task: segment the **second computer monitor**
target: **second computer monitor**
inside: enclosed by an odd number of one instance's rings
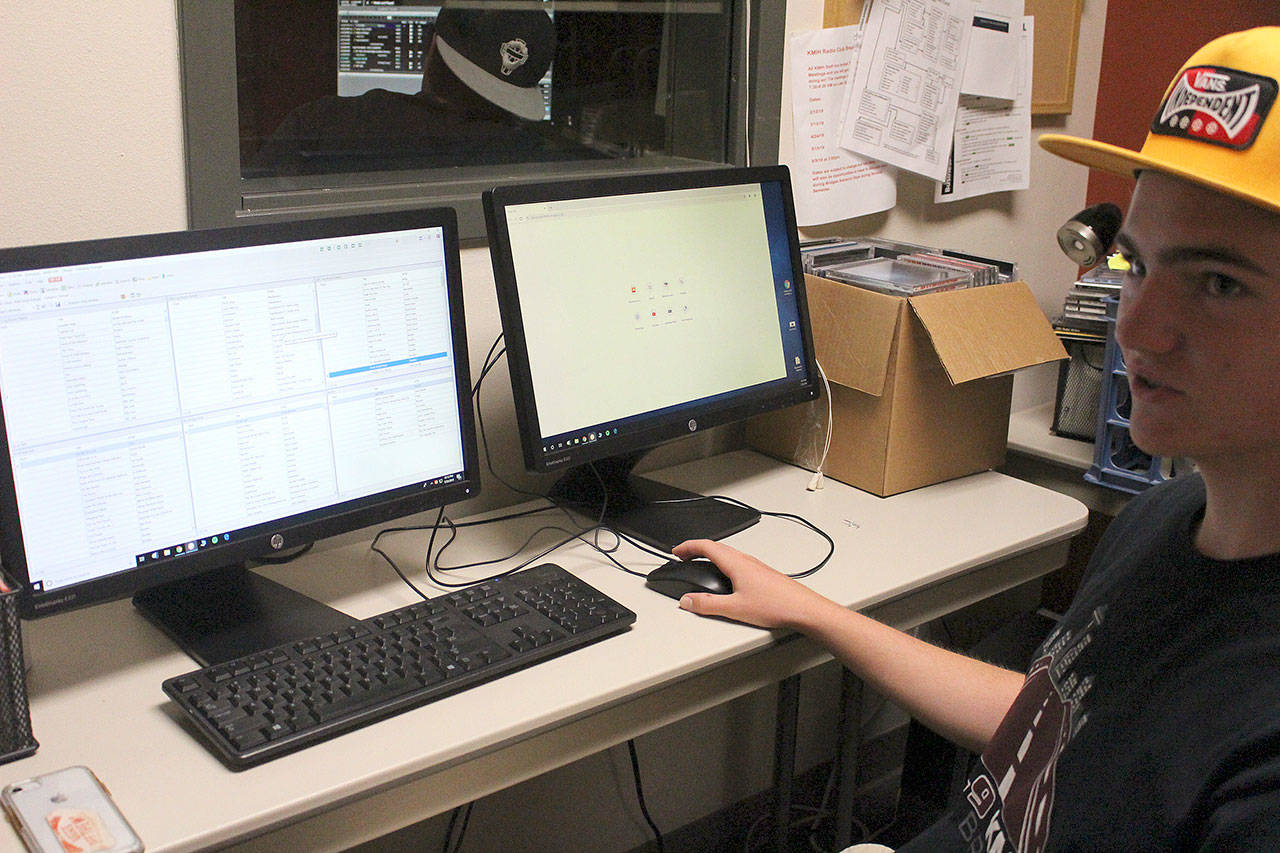
[[[719,538],[754,522],[756,515],[721,502],[694,499],[629,474],[642,453],[662,443],[816,397],[818,380],[809,328],[789,179],[785,166],[747,169],[723,169],[500,187],[484,195],[492,258],[525,463],[531,471],[567,471],[555,494],[664,551],[687,538]]]
[[[0,249],[0,553],[6,571],[23,585],[23,615],[38,616],[128,595],[202,665],[348,625],[350,618],[250,571],[246,561],[292,551],[315,541],[472,497],[479,486],[455,215],[448,209],[427,209]]]

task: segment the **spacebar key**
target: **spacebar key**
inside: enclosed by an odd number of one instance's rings
[[[392,681],[384,684],[375,684],[368,688],[355,688],[350,696],[338,692],[330,702],[314,707],[314,711],[322,722],[365,710],[371,710],[384,702],[410,692],[419,686],[415,681],[405,679]]]

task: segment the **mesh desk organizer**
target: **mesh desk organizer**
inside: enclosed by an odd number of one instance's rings
[[[1168,478],[1164,473],[1164,458],[1143,453],[1130,439],[1128,415],[1131,403],[1127,376],[1122,353],[1114,338],[1118,300],[1107,297],[1107,333],[1096,426],[1093,463],[1085,475],[1087,481],[1125,492],[1136,494]]]
[[[26,689],[25,668],[17,601],[20,588],[5,574],[3,580],[8,592],[0,593],[0,764],[28,756],[36,751],[38,744],[33,737]]]

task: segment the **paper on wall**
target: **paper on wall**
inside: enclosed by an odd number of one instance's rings
[[[793,187],[798,225],[802,227],[832,222],[889,209],[896,203],[896,172],[892,167],[841,148],[838,144],[844,95],[850,72],[861,42],[861,27],[847,26],[797,33],[790,41],[794,140]]]
[[[960,88],[972,27],[973,0],[879,0],[873,3],[863,36],[866,49],[860,50],[843,109],[844,123],[839,144],[852,151],[941,181],[946,175]]]
[[[1024,15],[1019,26],[1019,55],[1016,93],[1013,101],[961,95],[955,128],[952,161],[946,178],[935,187],[935,202],[953,201],[989,193],[1029,188],[1030,179],[1032,58],[1033,54],[1034,17]]]
[[[1011,100],[1016,96],[1018,77],[1021,21],[1024,10],[1024,0],[976,0],[973,16],[971,38],[960,91],[962,95],[971,95]]]

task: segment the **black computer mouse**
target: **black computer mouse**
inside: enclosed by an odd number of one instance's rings
[[[662,594],[678,600],[686,593],[699,592],[718,594],[730,594],[733,590],[731,582],[711,561],[703,559],[686,560],[672,560],[653,570],[646,576],[646,586]]]

